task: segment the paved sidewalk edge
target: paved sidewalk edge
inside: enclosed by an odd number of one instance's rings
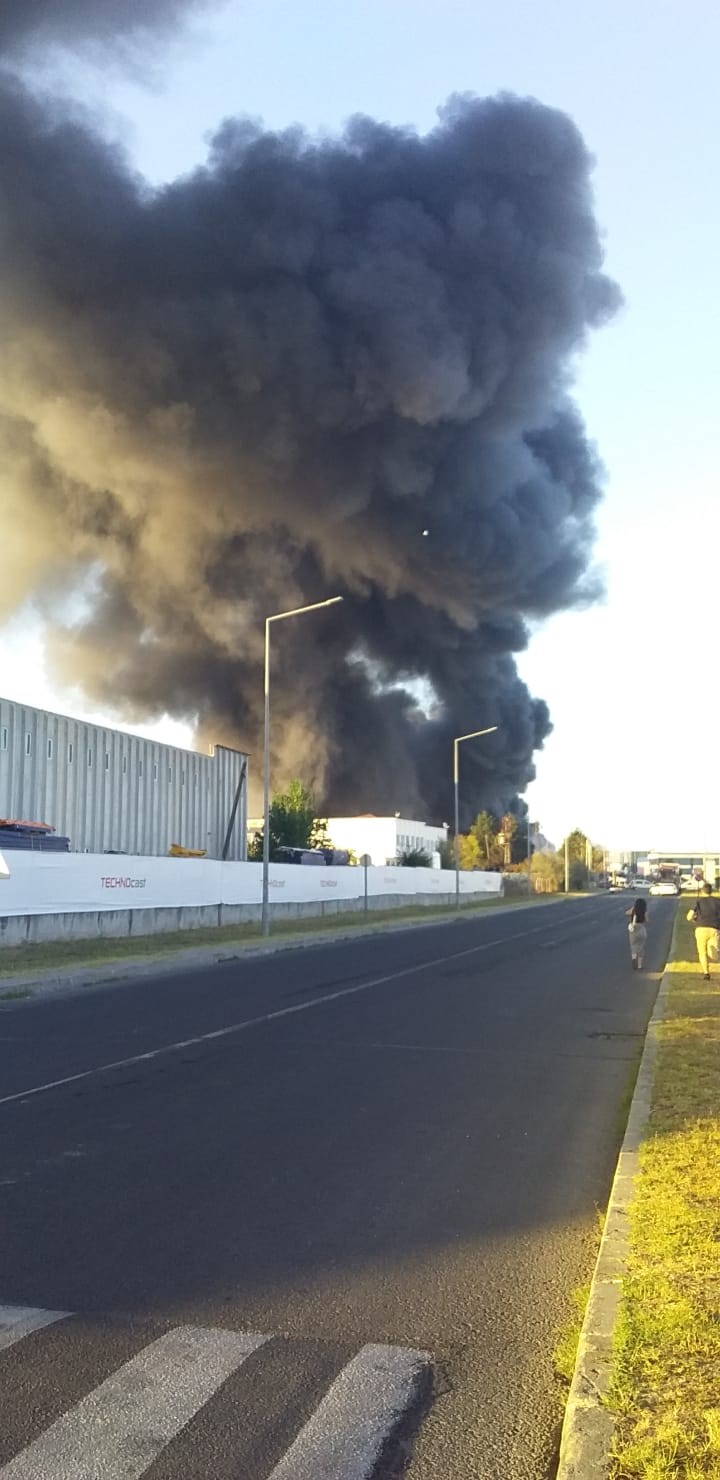
[[[223,964],[276,954],[285,951],[309,948],[442,925],[453,926],[463,919],[507,915],[509,906],[491,905],[474,911],[472,907],[427,919],[418,916],[414,919],[379,921],[370,926],[348,926],[336,931],[331,929],[254,942],[238,941],[216,946],[212,944],[189,946],[145,956],[130,956],[83,966],[50,967],[0,977],[0,1012],[28,1002],[40,1002],[52,995],[71,995],[83,987],[119,984],[141,977],[156,977],[181,972],[190,972]],[[510,912],[541,907],[547,902],[519,901],[511,903]],[[559,896],[548,896],[548,903],[563,898]],[[25,994],[3,1000],[4,994]]]
[[[666,965],[674,959],[678,918],[676,914],[669,952],[648,1028],[625,1133],[610,1194],[603,1233],[578,1346],[576,1361],[564,1416],[557,1480],[607,1480],[615,1419],[606,1405],[611,1369],[614,1331],[619,1309],[629,1247],[629,1209],[639,1168],[639,1156],[649,1116],[658,1044],[658,1028],[663,1019],[670,978]]]

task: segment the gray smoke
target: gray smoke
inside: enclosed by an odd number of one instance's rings
[[[452,736],[496,723],[500,732],[464,749],[463,791],[467,812],[508,806],[533,775],[533,754],[550,729],[547,707],[520,682],[513,655],[527,644],[527,621],[590,600],[596,591],[588,573],[600,471],[568,392],[572,358],[618,303],[618,291],[604,275],[589,186],[590,159],[573,122],[555,110],[515,97],[452,99],[427,137],[356,117],[339,140],[317,142],[296,129],[277,135],[236,119],[219,128],[205,169],[152,192],[116,151],[78,120],[6,75],[0,94],[2,225],[0,433],[5,615],[31,598],[52,616],[51,656],[56,677],[135,721],[164,713],[198,717],[199,733],[249,748],[259,760],[262,728],[262,648],[264,615],[341,592],[344,605],[273,629],[274,779],[303,776],[330,811],[369,810],[448,818]],[[27,9],[95,23],[112,6],[47,2]],[[184,6],[138,2],[134,13],[172,20]],[[7,35],[11,7],[2,5],[0,35]]]
[[[0,0],[0,49],[11,54],[49,44],[69,44],[117,41],[119,37],[141,37],[152,31],[172,31],[189,11],[201,9],[213,0]]]

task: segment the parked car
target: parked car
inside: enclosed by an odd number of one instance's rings
[[[650,895],[676,896],[680,894],[680,887],[677,881],[673,879],[661,879],[655,881],[650,888]]]

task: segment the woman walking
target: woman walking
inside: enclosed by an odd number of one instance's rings
[[[629,919],[628,930],[632,962],[632,969],[637,970],[642,970],[647,936],[647,902],[644,898],[638,897],[630,910],[625,912]]]

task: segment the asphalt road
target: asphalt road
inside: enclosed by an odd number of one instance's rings
[[[8,1006],[0,1012],[0,1301],[11,1327],[19,1307],[71,1314],[3,1342],[0,1309],[0,1480],[55,1480],[144,1475],[150,1480],[299,1480],[361,1476],[362,1444],[382,1448],[379,1475],[399,1474],[410,1445],[409,1480],[543,1480],[552,1473],[561,1406],[551,1364],[556,1328],[569,1313],[571,1289],[590,1275],[598,1213],[607,1197],[622,1129],[621,1112],[667,949],[675,901],[653,901],[646,973],[630,972],[622,896],[612,895],[436,925],[95,990],[74,998]],[[126,1467],[75,1452],[95,1432]],[[408,1410],[392,1438],[392,1412]]]

